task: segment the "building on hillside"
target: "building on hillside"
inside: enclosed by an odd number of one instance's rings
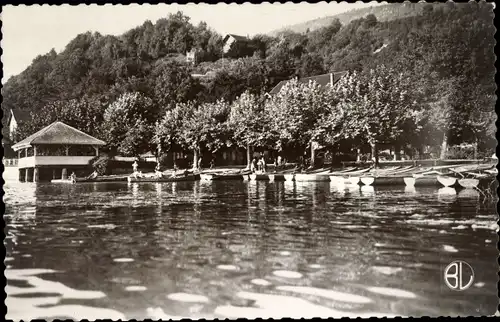
[[[198,50],[197,52],[196,48],[193,48],[188,52],[186,52],[186,63],[192,64],[195,65],[198,63]]]
[[[7,125],[8,129],[8,133],[10,140],[14,142],[16,137],[15,136],[18,125],[23,122],[29,118],[29,113],[19,110],[15,110],[11,109],[8,118]]]
[[[231,34],[227,34],[223,40],[223,56],[228,57],[236,58],[250,56],[253,54],[253,50],[250,38],[248,37]]]
[[[105,145],[104,141],[100,140],[61,122],[55,122],[13,145],[12,149],[18,153],[18,158],[19,180],[33,182],[44,181],[48,181],[61,178],[66,179],[69,173],[74,172],[78,176],[89,174],[91,173],[90,161],[94,158],[99,155],[99,147]]]
[[[348,71],[344,71],[342,72],[336,72],[318,75],[313,76],[309,77],[300,78],[297,80],[301,83],[307,83],[311,81],[315,81],[321,86],[332,86],[340,80]],[[278,83],[269,93],[269,95],[274,95],[278,93],[284,85],[291,80],[286,80]]]

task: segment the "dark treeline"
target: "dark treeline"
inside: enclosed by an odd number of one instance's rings
[[[491,4],[470,2],[462,4],[417,4],[419,13],[414,16],[381,22],[372,14],[343,26],[337,19],[326,27],[302,33],[284,32],[277,36],[255,35],[247,45],[223,55],[223,38],[204,23],[195,26],[180,12],[154,23],[148,21],[120,36],[105,36],[91,32],[79,35],[59,54],[53,50],[45,55],[37,57],[25,71],[9,80],[3,88],[3,114],[16,109],[30,112],[33,117],[19,126],[16,138],[23,138],[57,119],[107,141],[110,152],[134,156],[150,151],[175,149],[215,151],[230,141],[243,147],[258,146],[285,151],[304,150],[314,142],[337,149],[369,146],[376,156],[377,144],[386,143],[418,150],[426,146],[439,147],[446,158],[447,145],[473,143],[479,152],[492,153],[495,145],[495,70],[493,10]],[[281,80],[349,70],[346,77],[332,90],[320,90],[312,85],[290,84],[276,97],[270,98],[265,94]],[[198,64],[194,66],[185,62],[184,54],[196,48]]]

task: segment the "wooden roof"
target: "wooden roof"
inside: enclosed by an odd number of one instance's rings
[[[101,146],[107,144],[103,141],[95,138],[62,122],[57,121],[44,128],[12,146],[12,148],[16,151],[20,149],[32,146],[34,144],[47,144],[70,145],[94,145]]]
[[[244,36],[237,35],[233,34],[228,34],[224,37],[223,42],[226,42],[229,37],[231,37],[235,39],[236,41],[247,42],[250,40],[250,39]]]
[[[298,81],[301,83],[308,83],[309,81],[313,81],[317,82],[320,86],[325,86],[329,84],[332,85],[336,83],[343,76],[348,72],[344,71],[342,72],[337,72],[324,74],[301,78]],[[278,93],[281,89],[289,80],[285,80],[287,81],[282,81],[277,84],[269,93],[269,94],[274,95]]]

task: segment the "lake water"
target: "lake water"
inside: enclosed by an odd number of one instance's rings
[[[63,185],[8,182],[4,185],[6,266],[8,319],[61,318],[86,319],[205,318],[407,316],[492,315],[497,308],[497,216],[494,202],[482,202],[475,191],[425,189],[337,187],[330,183],[194,182],[151,184],[106,183]],[[451,262],[458,259],[466,261],[474,268],[475,278],[473,286],[462,292],[450,290],[443,281],[444,268]]]

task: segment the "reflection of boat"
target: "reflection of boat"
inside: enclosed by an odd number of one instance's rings
[[[170,177],[141,177],[143,178],[128,177],[128,182],[170,182],[191,181],[195,181],[200,179],[200,174],[189,174],[185,175]]]
[[[446,187],[438,189],[438,194],[437,192],[438,197],[438,201],[444,203],[453,203],[457,198],[457,193],[455,189],[450,187]]]
[[[438,195],[445,196],[456,196],[457,194],[457,193],[456,189],[449,187],[444,187],[439,189],[438,190]]]
[[[463,189],[458,193],[458,197],[461,198],[467,198],[478,199],[480,198],[480,194],[477,190],[473,189]]]
[[[102,176],[91,178],[76,178],[76,179],[76,183],[91,182],[126,182],[127,180],[127,176],[121,175],[114,175],[112,176]],[[60,183],[71,184],[75,183],[75,181],[74,181],[69,178],[67,179],[55,179],[51,180],[51,183]]]
[[[269,176],[266,174],[260,174],[254,173],[249,175],[250,180],[255,181],[267,181],[269,180]]]
[[[277,181],[285,181],[285,175],[283,174],[269,174],[268,177],[269,175],[269,180],[270,182]]]
[[[202,180],[212,181],[225,180],[243,180],[243,175],[234,173],[228,174],[222,173],[220,174],[216,173],[212,173],[210,174],[206,173],[204,174],[200,174],[201,181]]]
[[[414,186],[405,186],[404,191],[406,193],[412,194],[416,193],[416,190]]]
[[[366,194],[370,195],[374,194],[375,191],[373,186],[367,185],[360,187],[360,192],[361,190],[362,194]]]
[[[285,181],[294,181],[294,176],[296,175],[292,174],[285,174],[284,177],[285,177]]]
[[[326,174],[295,174],[295,181],[322,181],[320,182],[330,181],[330,176]]]

